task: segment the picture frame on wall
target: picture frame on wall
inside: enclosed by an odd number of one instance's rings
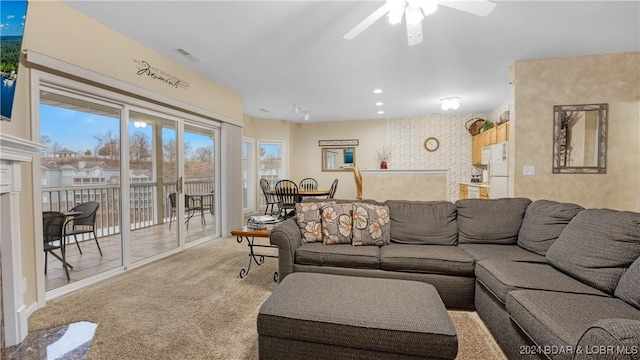
[[[358,146],[359,144],[359,140],[357,139],[346,139],[342,140],[319,140],[318,142],[318,146],[322,147],[327,146]]]
[[[2,20],[2,25],[0,28],[0,74],[2,78],[2,82],[0,85],[0,119],[3,121],[11,121],[15,93],[17,85],[18,70],[28,3],[27,0],[17,0],[13,1],[2,1],[2,5],[0,8],[0,17]]]

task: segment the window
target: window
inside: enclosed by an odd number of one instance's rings
[[[273,188],[276,182],[285,178],[286,176],[285,170],[284,147],[284,142],[278,141],[268,141],[258,140],[258,173],[259,179],[266,179]],[[260,207],[266,206],[263,198],[261,198],[259,203]]]

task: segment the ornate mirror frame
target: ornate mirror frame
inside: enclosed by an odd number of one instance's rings
[[[554,105],[553,156],[552,172],[556,174],[568,173],[593,174],[606,174],[607,133],[608,113],[608,104],[566,105]]]

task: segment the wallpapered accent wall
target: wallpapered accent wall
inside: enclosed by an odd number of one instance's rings
[[[485,115],[484,119],[494,123],[499,122],[500,118],[500,117],[504,112],[509,110],[509,105],[510,105],[509,101],[506,101],[506,102],[489,112]]]
[[[486,114],[436,115],[388,119],[387,124],[387,143],[391,154],[388,163],[390,169],[422,170],[427,169],[447,169],[447,200],[455,202],[459,197],[459,182],[469,182],[472,174],[482,174],[482,168],[473,166],[471,156],[471,136],[465,126],[466,122],[472,118],[479,117],[494,122],[498,121],[501,114],[508,109],[508,102]],[[434,152],[428,152],[424,149],[423,142],[428,137],[436,137],[440,143],[439,149]]]

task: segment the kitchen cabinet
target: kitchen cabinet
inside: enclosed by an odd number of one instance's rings
[[[465,184],[459,184],[459,199],[467,199],[468,197],[468,186]]]
[[[505,122],[505,123],[500,124],[497,126],[496,133],[496,143],[498,143],[508,141],[509,129],[509,122]]]
[[[489,199],[489,189],[485,187],[481,187],[480,190],[480,199]]]
[[[479,134],[472,137],[472,165],[481,165],[481,156],[482,148],[484,145],[483,140],[484,142],[484,139],[483,134]]]
[[[491,133],[494,128],[491,129],[486,131],[480,134],[483,135],[483,146],[487,146],[492,145],[491,140]]]
[[[509,127],[509,123],[505,122],[472,137],[472,165],[478,166],[482,165],[481,163],[482,153],[482,149],[484,146],[488,146],[503,142],[508,141]]]
[[[487,184],[483,183],[459,183],[459,199],[489,199],[490,190]]]

